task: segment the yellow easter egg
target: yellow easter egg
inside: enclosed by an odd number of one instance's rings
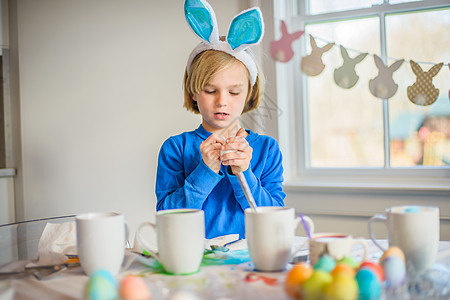
[[[321,270],[314,270],[312,275],[303,283],[301,291],[302,297],[301,299],[314,300],[318,300],[322,299],[322,294],[325,289],[333,280],[332,276],[328,272]]]
[[[325,288],[323,294],[323,300],[356,300],[358,297],[358,285],[354,277],[349,275],[345,273],[341,273],[334,277],[332,282],[327,286]]]

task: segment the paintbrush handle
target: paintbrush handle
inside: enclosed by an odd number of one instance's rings
[[[253,197],[249,187],[246,179],[243,173],[244,172],[239,172],[237,177],[238,177],[241,187],[248,202],[253,212],[257,212],[257,206],[255,201]]]

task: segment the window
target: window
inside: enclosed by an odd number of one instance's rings
[[[295,55],[291,62],[276,62],[278,102],[285,114],[279,118],[281,144],[286,153],[288,178],[297,178],[303,175],[337,174],[356,175],[426,175],[448,178],[450,173],[450,38],[447,33],[450,26],[450,6],[447,1],[425,1],[349,0],[343,1],[321,0],[301,0],[275,2],[275,32],[279,31],[280,20],[286,21],[289,32],[304,30],[304,35],[292,44]],[[320,55],[310,59],[309,70],[306,57],[315,51]],[[428,89],[429,97],[420,97],[423,89]],[[419,77],[422,72],[428,72],[429,78]],[[290,11],[299,12],[290,16]]]

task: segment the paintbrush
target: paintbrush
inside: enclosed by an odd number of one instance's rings
[[[239,180],[241,187],[248,202],[253,212],[258,212],[256,203],[249,188],[248,183],[242,171],[240,172],[239,172],[237,176]]]

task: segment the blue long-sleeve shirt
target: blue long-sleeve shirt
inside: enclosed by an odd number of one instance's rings
[[[200,125],[196,130],[170,137],[163,144],[160,150],[158,161],[156,183],[157,210],[180,208],[194,208],[204,210],[205,218],[206,239],[228,234],[239,234],[240,238],[245,238],[245,222],[244,211],[249,205],[242,190],[237,177],[231,173],[231,167],[222,165],[219,173],[215,173],[203,162],[200,150],[200,144],[212,134],[207,131]],[[285,194],[282,187],[283,178],[282,155],[277,142],[271,137],[255,133],[247,129],[249,135],[245,138],[253,149],[251,162],[249,167],[244,173],[257,206],[284,206]]]

